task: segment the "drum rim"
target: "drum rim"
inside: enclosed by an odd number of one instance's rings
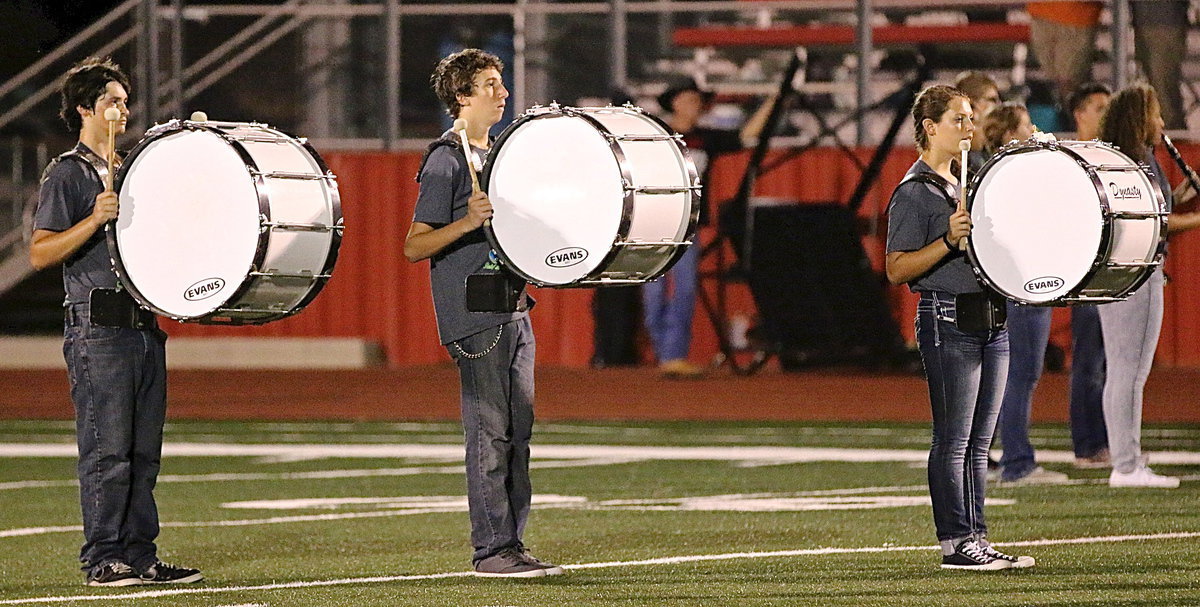
[[[1135,162],[1116,147],[1100,140],[1084,141],[1056,141],[1044,142],[1031,139],[1006,144],[982,166],[968,183],[966,210],[970,216],[982,179],[993,166],[1007,156],[1045,150],[1062,152],[1084,170],[1097,193],[1103,221],[1098,249],[1089,269],[1074,286],[1058,298],[1042,302],[1029,301],[1002,288],[989,277],[981,266],[974,239],[968,238],[967,253],[970,265],[978,280],[988,288],[1024,305],[1051,306],[1097,303],[1093,300],[1082,299],[1081,294],[1103,268],[1114,239],[1112,209],[1108,195],[1095,167],[1072,148],[1080,146],[1062,145],[1066,143],[1077,143],[1087,147],[1102,147],[1114,152],[1149,173],[1148,167],[1143,163]],[[1154,268],[1150,268],[1114,297],[1120,299],[1125,298],[1147,281]],[[1160,262],[1165,248],[1165,231],[1160,229],[1159,243],[1156,249],[1155,259]],[[1158,187],[1152,187],[1151,191],[1159,208],[1164,208],[1164,201]]]

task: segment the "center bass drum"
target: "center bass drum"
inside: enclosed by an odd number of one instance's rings
[[[681,139],[659,120],[634,107],[577,108],[553,105],[532,108],[505,130],[496,141],[485,166],[483,181],[495,211],[487,232],[492,247],[507,268],[534,285],[554,287],[584,287],[643,283],[663,275],[690,245],[696,229],[701,181]]]
[[[341,242],[343,222],[335,178],[311,145],[259,123],[175,121],[152,128],[123,163],[115,185],[120,197],[119,217],[108,229],[109,248],[120,282],[139,303],[158,314],[182,321],[212,324],[261,324],[293,315],[313,300],[330,278]]]

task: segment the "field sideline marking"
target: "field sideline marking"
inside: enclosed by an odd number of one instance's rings
[[[307,588],[460,578],[474,576],[471,571],[417,575],[385,576],[281,583],[253,586],[207,587],[182,588],[114,594],[62,596],[0,600],[0,605],[59,603],[74,601],[92,601],[150,599],[170,596],[262,591]],[[615,561],[564,565],[564,569],[577,570],[656,565],[668,565],[709,561],[872,553],[934,551],[938,546],[878,546],[857,548],[822,548],[759,552],[740,552],[719,554],[679,556],[627,561]],[[1002,543],[996,546],[1046,546],[1093,543],[1111,543],[1133,541],[1183,539],[1200,538],[1200,532],[1174,532],[1168,533],[1032,540]]]
[[[928,449],[879,449],[823,447],[745,446],[653,446],[586,444],[532,444],[531,456],[536,459],[614,459],[672,461],[717,461],[791,463],[834,462],[922,462],[928,459]],[[297,460],[374,458],[379,459],[411,458],[445,460],[463,457],[462,443],[426,444],[299,443],[277,444],[167,442],[163,447],[163,457],[280,457]],[[72,443],[0,443],[0,457],[78,457],[77,446]],[[1200,451],[1155,451],[1148,453],[1153,463],[1177,465],[1200,465]],[[1040,461],[1061,463],[1074,461],[1074,452],[1063,450],[1039,450]]]

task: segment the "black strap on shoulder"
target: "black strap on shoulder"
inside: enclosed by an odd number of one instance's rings
[[[419,183],[422,172],[429,158],[436,149],[440,147],[447,146],[454,148],[456,152],[461,150],[461,144],[457,135],[453,130],[448,130],[440,137],[429,144],[423,154],[415,179]],[[460,153],[453,154],[461,168],[465,168],[466,161],[464,155]]]
[[[956,207],[958,203],[954,194],[953,185],[942,176],[933,172],[923,171],[907,175],[896,188],[910,182],[919,182],[934,185],[943,195],[949,204]]]

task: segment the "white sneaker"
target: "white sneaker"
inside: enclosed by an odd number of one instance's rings
[[[1148,466],[1141,464],[1130,473],[1121,473],[1114,469],[1110,474],[1109,487],[1138,487],[1161,488],[1177,488],[1181,481],[1175,477],[1160,475],[1153,472]]]

